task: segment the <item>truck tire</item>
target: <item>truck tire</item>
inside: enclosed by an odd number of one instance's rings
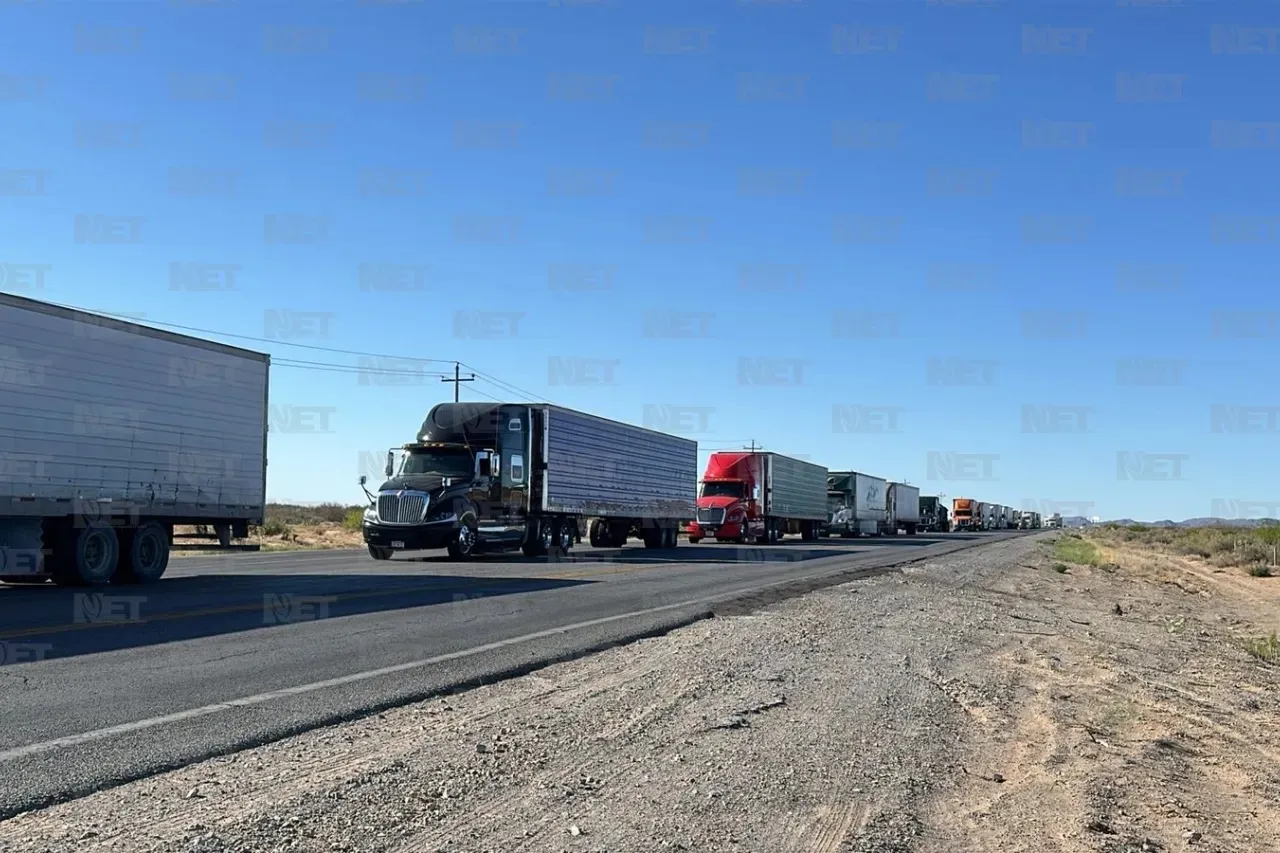
[[[677,527],[667,527],[662,529],[664,542],[663,547],[670,549],[678,546],[679,535]]]
[[[368,552],[372,559],[380,561],[391,559],[392,552],[392,548],[378,546],[371,544],[367,545]]]
[[[478,541],[478,529],[474,516],[466,515],[462,519],[454,536],[447,545],[447,551],[451,559],[462,561],[470,560],[473,555]]]
[[[550,542],[544,546],[548,554],[554,557],[564,557],[569,555],[574,543],[576,531],[576,521],[572,519],[559,519],[550,525],[551,535]],[[548,542],[545,535],[544,542]]]
[[[536,519],[530,524],[526,539],[522,546],[522,553],[527,557],[538,557],[548,555],[550,546],[554,543],[554,522],[550,519]]]
[[[906,526],[906,535],[911,536],[917,535],[917,525],[913,523],[908,523]]]
[[[166,571],[170,556],[170,538],[168,530],[158,522],[149,522],[137,527],[121,531],[120,542],[120,557],[116,580],[125,583],[152,583],[158,581]]]
[[[95,586],[108,584],[116,574],[120,559],[120,543],[114,527],[96,522],[91,522],[65,531],[55,547],[53,557],[53,574],[55,583],[65,586]]]
[[[589,529],[589,542],[592,547],[597,548],[608,547],[608,539],[605,534],[606,533],[605,526],[600,519],[596,519],[591,522]]]

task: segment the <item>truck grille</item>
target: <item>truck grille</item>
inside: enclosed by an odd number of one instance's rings
[[[700,524],[718,525],[724,523],[725,511],[723,508],[698,508],[696,515],[696,521]]]
[[[386,524],[415,524],[422,521],[427,507],[427,498],[425,494],[417,493],[397,494],[379,494],[377,507],[379,522]]]

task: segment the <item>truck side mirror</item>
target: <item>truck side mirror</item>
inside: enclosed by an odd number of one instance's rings
[[[386,462],[384,470],[385,475],[388,479],[392,477],[394,472],[394,451],[388,450],[386,458]]]
[[[367,475],[362,474],[359,478],[359,486],[364,487],[367,483]]]
[[[491,462],[489,456],[482,456],[477,459],[478,473],[480,477],[487,477],[491,476]]]

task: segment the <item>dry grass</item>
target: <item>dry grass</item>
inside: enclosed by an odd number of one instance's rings
[[[236,544],[258,544],[263,551],[277,551],[362,548],[361,521],[364,507],[338,504],[334,503],[311,507],[285,504],[268,504],[263,525],[251,527],[249,538],[236,541]],[[200,528],[176,528],[175,538],[187,534],[203,532]],[[174,555],[183,555],[197,552],[184,552],[179,542],[175,546]]]
[[[1192,528],[1161,528],[1138,525],[1125,526],[1108,525],[1088,529],[1087,538],[1104,546],[1127,545],[1166,554],[1200,559],[1217,568],[1243,568],[1256,577],[1271,576],[1270,566],[1276,566],[1280,542],[1280,525],[1254,528],[1215,526]]]

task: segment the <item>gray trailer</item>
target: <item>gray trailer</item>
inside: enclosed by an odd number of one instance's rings
[[[886,532],[891,535],[896,535],[899,529],[904,530],[907,535],[916,535],[920,522],[920,493],[918,487],[903,483],[889,482],[887,490],[887,519]]]
[[[371,504],[363,518],[363,536],[371,556],[382,561],[398,551],[446,548],[454,559],[464,560],[481,551],[521,549],[528,556],[563,555],[585,537],[596,547],[622,547],[631,535],[638,535],[650,549],[676,547],[679,525],[696,514],[697,442],[551,404],[499,403],[443,403],[432,408],[412,442],[404,445],[399,470],[394,468],[395,451],[389,451],[384,481],[376,495],[365,490]]]
[[[207,548],[231,548],[233,539],[247,537],[249,525],[261,523],[265,510],[269,355],[12,295],[0,294],[0,581],[17,582],[52,580],[70,586],[156,581],[166,570],[176,525],[210,526],[218,543]]]
[[[863,535],[882,535],[889,521],[887,498],[888,482],[884,479],[852,471],[831,472],[828,479],[828,533],[834,533],[845,538]]]

